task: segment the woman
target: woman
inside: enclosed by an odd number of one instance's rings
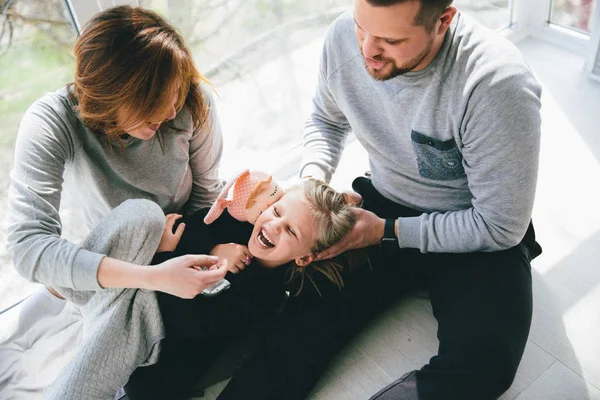
[[[283,197],[261,214],[254,225],[238,221],[226,213],[210,225],[205,225],[202,221],[207,210],[202,210],[188,218],[183,218],[185,229],[179,228],[173,233],[174,218],[167,216],[167,224],[159,248],[164,251],[154,257],[157,262],[182,254],[207,253],[220,253],[220,260],[226,260],[231,271],[237,271],[240,266],[246,270],[241,274],[228,274],[227,279],[231,281],[231,288],[214,297],[199,296],[191,301],[160,293],[159,302],[165,323],[167,334],[158,363],[150,367],[138,368],[125,388],[129,399],[171,399],[186,398],[190,388],[211,365],[230,338],[243,332],[281,306],[286,290],[296,297],[326,297],[339,291],[343,285],[342,276],[349,272],[349,261],[346,256],[332,260],[313,261],[314,256],[338,241],[354,227],[355,216],[346,196],[317,180],[309,179],[286,191]],[[243,265],[247,253],[252,257],[246,269]]]
[[[182,257],[148,268],[164,227],[164,212],[193,212],[212,203],[222,186],[217,169],[222,150],[221,130],[206,80],[196,69],[190,52],[175,29],[154,12],[122,5],[97,14],[87,25],[75,46],[76,69],[73,83],[38,100],[27,111],[19,128],[9,194],[7,245],[16,268],[22,276],[51,288],[52,292],[80,306],[84,319],[83,343],[72,361],[46,393],[49,398],[75,398],[77,393],[100,397],[112,396],[125,382],[97,375],[89,364],[90,359],[118,378],[133,365],[155,362],[164,330],[154,290],[190,298],[225,276],[225,269],[199,270],[191,266],[216,264],[216,259],[206,256]],[[62,240],[59,210],[63,181],[66,187],[74,189],[90,233],[81,245]],[[128,340],[137,340],[141,346],[128,346]],[[40,301],[50,294],[32,297]]]

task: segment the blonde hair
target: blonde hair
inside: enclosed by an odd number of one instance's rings
[[[86,25],[74,48],[76,63],[72,96],[83,123],[92,131],[104,134],[121,144],[120,137],[124,132],[117,122],[117,111],[122,108],[133,112],[130,122],[137,125],[148,121],[156,122],[157,116],[163,116],[165,120],[170,113],[171,94],[178,83],[180,87],[175,107],[178,114],[184,106],[190,111],[195,130],[206,124],[208,113],[207,104],[200,90],[200,83],[209,81],[196,69],[191,53],[178,32],[166,21],[156,13],[139,7],[117,6],[96,14]]]
[[[303,192],[305,199],[311,210],[313,219],[313,228],[315,232],[315,241],[310,253],[317,254],[335,244],[351,231],[357,220],[352,210],[353,206],[346,195],[335,190],[321,181],[314,179],[308,179],[286,191],[289,192],[299,190]],[[289,273],[289,278],[288,282],[299,281],[299,287],[295,295],[301,292],[307,279],[311,282],[320,295],[322,295],[314,279],[314,273],[322,274],[340,290],[344,285],[342,274],[345,265],[351,264],[353,259],[352,254],[344,254],[332,259],[315,261],[308,265],[303,267],[293,263]]]

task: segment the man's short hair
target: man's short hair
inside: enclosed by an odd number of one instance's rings
[[[418,1],[420,4],[420,9],[414,21],[415,25],[419,26],[423,26],[429,31],[433,30],[438,19],[448,7],[452,4],[453,0],[365,0],[371,5],[377,7],[386,7],[410,1]]]

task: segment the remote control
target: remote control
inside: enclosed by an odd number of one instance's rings
[[[201,291],[201,294],[208,297],[214,296],[229,288],[230,286],[230,282],[226,279],[222,279],[213,285],[208,287]],[[203,271],[207,271],[209,267],[202,266],[201,268]]]

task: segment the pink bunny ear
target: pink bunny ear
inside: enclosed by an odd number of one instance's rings
[[[215,221],[222,213],[227,206],[229,202],[227,199],[219,198],[214,202],[209,211],[204,218],[204,223],[208,225]]]
[[[234,185],[239,178],[246,174],[249,174],[249,170],[247,169],[237,174],[234,178],[230,179],[220,192],[216,200],[211,207],[209,211],[203,220],[205,224],[209,224],[213,222],[221,215],[223,211],[227,206],[230,201],[225,198],[233,185]]]

